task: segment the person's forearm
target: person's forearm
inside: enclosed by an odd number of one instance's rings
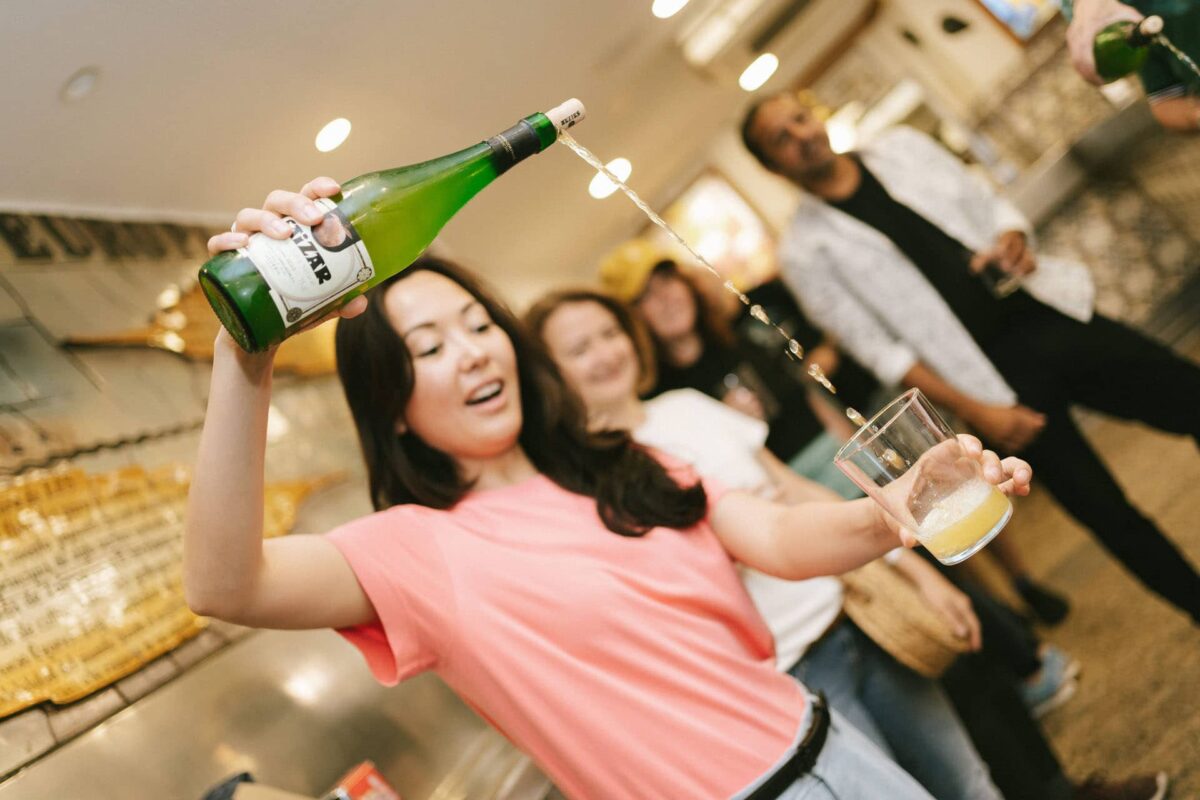
[[[779,515],[773,535],[777,543],[776,576],[796,580],[826,575],[837,575],[849,571],[878,558],[901,544],[894,530],[884,521],[882,509],[872,500],[866,498],[852,501],[807,503],[789,508]]]
[[[936,405],[948,409],[963,420],[969,422],[980,405],[977,401],[956,389],[919,361],[905,374],[902,380],[906,386],[918,388],[931,401]]]
[[[217,342],[207,412],[189,496],[184,546],[184,579],[187,602],[197,612],[220,616],[223,609],[239,604],[252,589],[262,563],[262,545],[265,445],[271,386],[272,357],[241,354],[231,342]]]

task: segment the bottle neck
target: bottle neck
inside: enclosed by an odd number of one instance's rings
[[[539,113],[523,119],[510,128],[486,140],[485,144],[490,148],[493,154],[493,163],[497,170],[497,175],[502,174],[521,161],[544,150],[555,141],[557,133],[553,125],[545,115]]]
[[[1162,18],[1155,16],[1149,16],[1137,23],[1132,24],[1126,36],[1126,41],[1129,46],[1136,48],[1146,47],[1154,43],[1158,36],[1162,31]]]

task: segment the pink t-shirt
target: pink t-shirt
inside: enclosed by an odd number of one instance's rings
[[[569,797],[609,799],[729,797],[767,771],[794,742],[806,705],[800,685],[775,670],[771,636],[740,583],[730,559],[706,521],[684,531],[657,528],[640,538],[622,537],[604,528],[592,498],[572,494],[541,475],[509,487],[470,494],[449,511],[403,504],[352,522],[327,535],[344,555],[376,609],[381,623],[341,631],[364,655],[378,681],[387,684],[433,669],[460,697],[537,762]],[[711,507],[720,489],[706,482]]]

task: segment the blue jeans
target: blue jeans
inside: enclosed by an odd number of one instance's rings
[[[831,709],[831,722],[824,746],[812,770],[796,781],[779,796],[779,800],[911,800],[933,800],[926,790],[835,710]],[[741,800],[754,789],[756,785],[751,786],[734,796],[733,800]],[[765,774],[773,774],[774,769]]]
[[[848,620],[841,622],[805,654],[789,672],[812,691],[823,690],[830,705],[939,800],[1001,800],[1002,796],[991,781],[988,770],[972,744],[962,724],[938,684],[900,665]]]

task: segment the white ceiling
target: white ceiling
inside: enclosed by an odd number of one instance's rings
[[[584,101],[590,112],[577,137],[605,160],[624,155],[634,163],[631,184],[653,202],[668,201],[696,171],[714,135],[734,123],[748,97],[734,86],[709,83],[686,67],[673,40],[700,0],[674,20],[657,20],[649,14],[650,0],[511,0],[507,2],[235,0],[0,0],[0,94],[8,111],[0,117],[0,207],[108,216],[225,223],[239,207],[257,204],[274,187],[296,187],[318,173],[344,179],[366,171],[411,163],[459,149],[574,95]],[[477,198],[444,232],[451,251],[522,298],[557,281],[586,279],[597,257],[641,225],[635,210],[619,196],[596,202],[585,191],[591,175],[585,164],[560,146],[522,165]],[[350,118],[355,128],[344,146],[329,154],[317,153],[312,140],[320,126],[338,116]],[[64,81],[89,64],[102,70],[93,93],[70,105],[58,99]]]

